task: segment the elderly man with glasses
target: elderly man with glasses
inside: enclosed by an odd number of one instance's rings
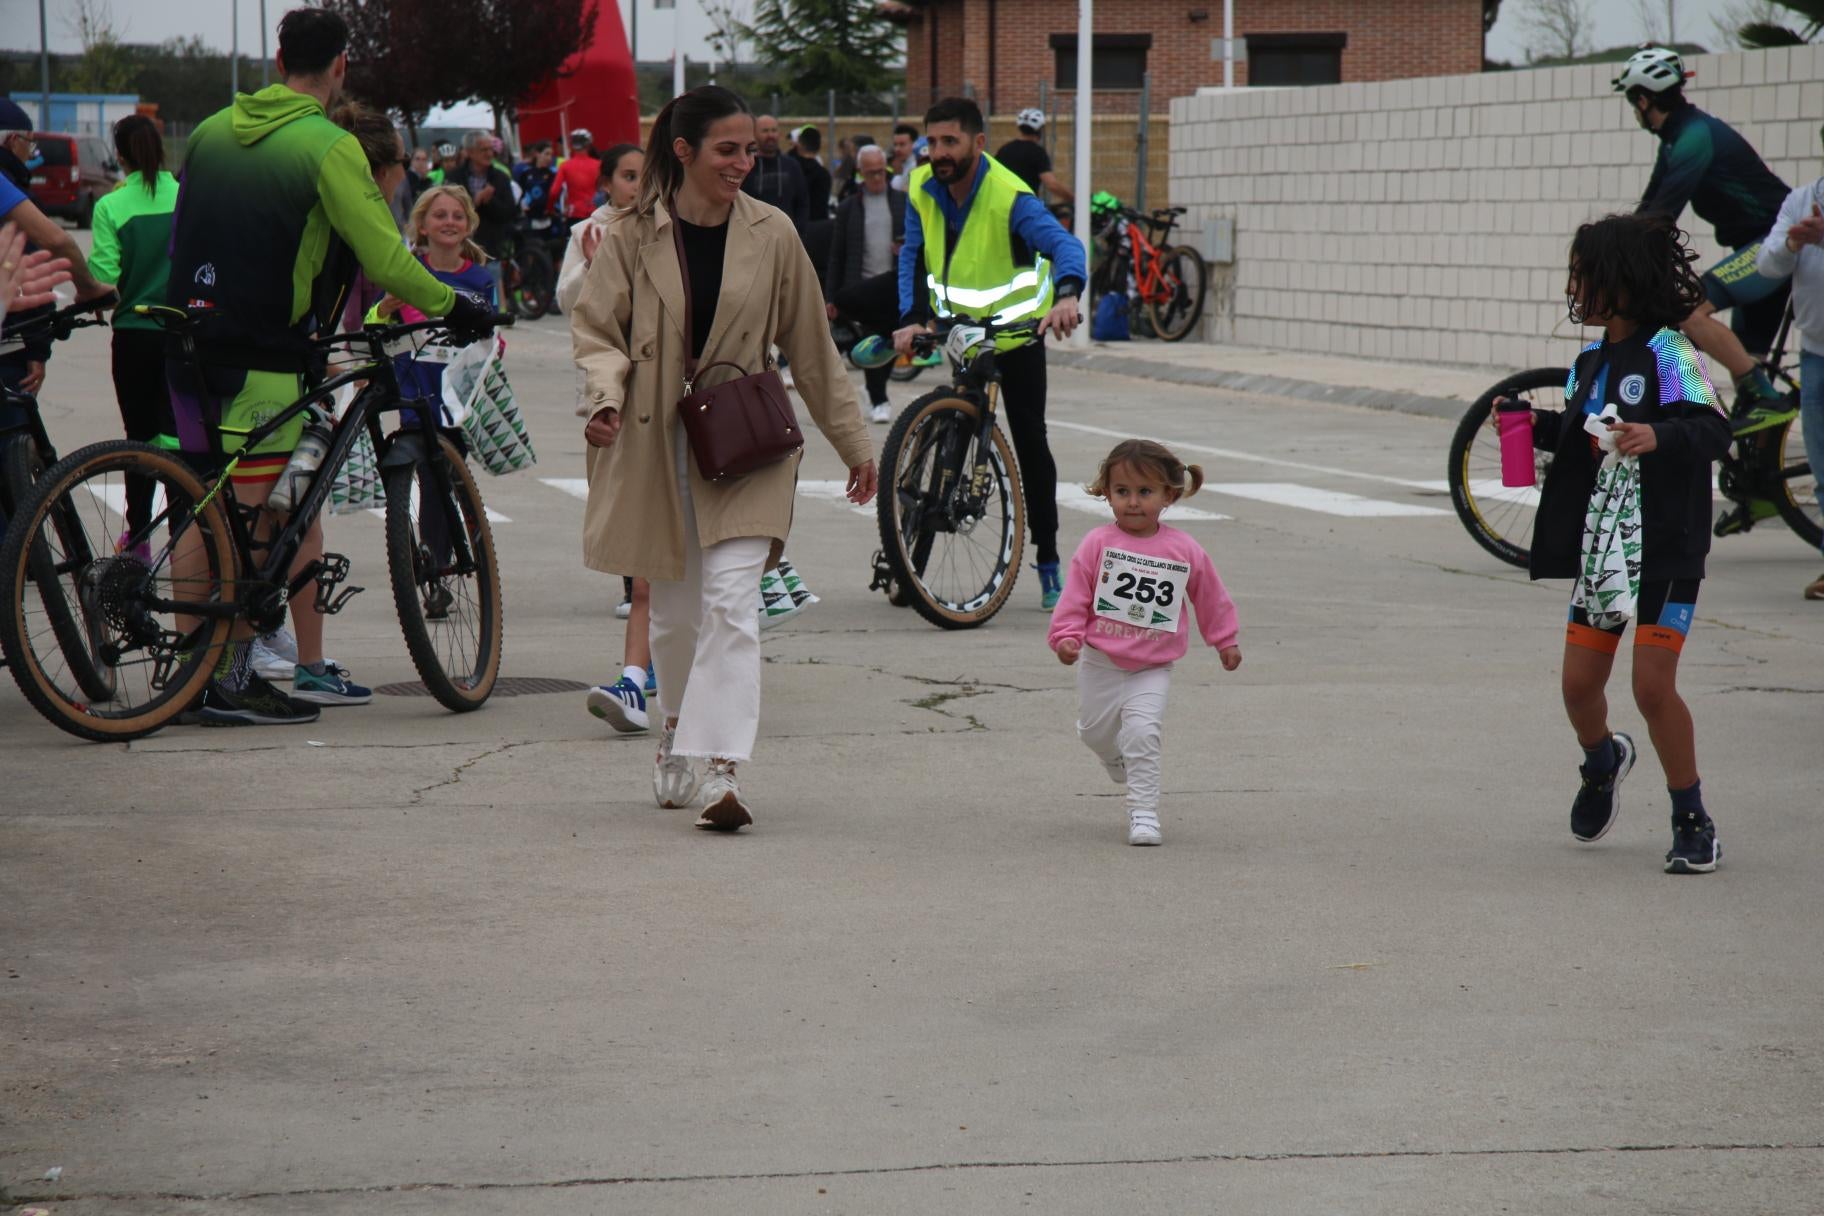
[[[906,194],[889,186],[890,171],[884,149],[870,144],[857,152],[857,166],[863,186],[841,203],[836,212],[825,286],[828,316],[846,319],[863,333],[889,336],[897,323],[897,258],[904,234]],[[887,423],[891,416],[886,394],[891,362],[867,368],[865,375],[872,422]]]

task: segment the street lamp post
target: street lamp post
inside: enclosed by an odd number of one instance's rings
[[[238,93],[238,18],[239,0],[230,0],[231,8],[231,95],[230,102]]]
[[[1075,235],[1084,247],[1086,258],[1091,247],[1091,131],[1093,88],[1093,0],[1079,0],[1079,10],[1073,156],[1076,200],[1074,212]],[[1088,345],[1090,328],[1086,322],[1069,339],[1073,345],[1084,346]],[[1084,284],[1081,301],[1085,322],[1093,315],[1088,283]]]
[[[49,114],[50,96],[50,76],[48,52],[48,27],[46,17],[46,0],[39,0],[40,29],[41,37],[41,106],[39,118],[39,127],[46,130],[50,128]]]
[[[261,51],[261,76],[262,88],[269,84],[270,62],[268,43],[268,32],[266,0],[260,0],[259,10],[260,16]]]

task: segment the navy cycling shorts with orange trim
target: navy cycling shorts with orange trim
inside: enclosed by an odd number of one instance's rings
[[[1635,647],[1653,646],[1680,653],[1693,621],[1695,604],[1701,583],[1700,579],[1642,581],[1637,605]],[[1592,626],[1585,612],[1573,602],[1570,612],[1566,635],[1567,644],[1614,655],[1619,647],[1626,625],[1605,629]]]

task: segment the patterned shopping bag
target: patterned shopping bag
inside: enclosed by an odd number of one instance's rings
[[[1640,585],[1642,543],[1638,458],[1610,452],[1599,468],[1586,515],[1582,549],[1581,572],[1574,589],[1574,601],[1586,613],[1591,625],[1599,629],[1615,629],[1636,617]]]
[[[490,474],[500,475],[531,467],[537,460],[503,364],[505,342],[497,338],[475,345],[485,348],[485,358],[475,358],[473,346],[446,367],[443,384],[446,420],[460,421],[473,453]]]

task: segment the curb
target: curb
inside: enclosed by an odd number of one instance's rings
[[[1270,375],[1181,366],[1167,361],[1099,352],[1076,352],[1049,345],[1046,357],[1059,365],[1103,373],[1184,385],[1210,387],[1332,404],[1455,420],[1463,415],[1470,403],[1462,400],[1400,393],[1375,388],[1342,386]]]

